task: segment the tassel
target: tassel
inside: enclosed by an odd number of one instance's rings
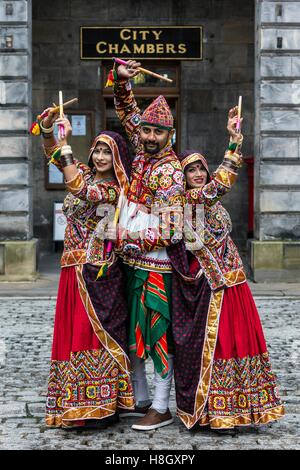
[[[105,87],[112,87],[114,83],[114,79],[113,70],[110,70],[107,80]]]
[[[49,161],[49,164],[52,163],[54,164],[58,162],[60,158],[61,154],[61,149],[59,146],[54,152],[51,157]]]
[[[41,130],[40,128],[39,121],[38,123],[37,121],[33,123],[30,129],[30,133],[33,135],[37,136],[41,134]]]
[[[108,275],[108,263],[104,263],[101,267],[97,275],[96,280],[97,280],[102,277],[106,277],[104,276]]]

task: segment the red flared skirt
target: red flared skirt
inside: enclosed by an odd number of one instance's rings
[[[68,361],[71,353],[80,351],[98,349],[100,348],[100,342],[95,334],[80,295],[78,285],[75,267],[71,266],[62,269],[60,279],[56,306],[56,310],[52,351],[52,360],[64,361]]]
[[[267,348],[261,323],[257,309],[250,289],[247,283],[245,283],[225,289],[219,324],[219,330],[217,343],[215,353],[215,360],[221,359],[242,358],[249,356],[253,357],[267,352]]]
[[[133,392],[129,374],[119,363],[115,358],[112,352],[116,343],[110,348],[109,343],[111,337],[104,341],[105,347],[100,341],[94,330],[92,323],[98,328],[97,332],[102,331],[102,336],[107,338],[101,324],[96,315],[92,318],[93,312],[93,306],[91,302],[84,304],[81,295],[83,289],[85,297],[89,295],[83,285],[79,288],[78,274],[75,266],[62,268],[60,280],[56,308],[52,351],[46,408],[46,425],[54,427],[66,427],[83,426],[110,417],[115,414],[118,408],[130,408],[134,406]]]
[[[209,425],[213,428],[232,428],[236,426],[255,424],[265,424],[281,417],[284,413],[284,409],[278,394],[276,384],[276,377],[272,371],[266,344],[260,319],[251,291],[247,283],[245,283],[225,289],[219,322],[219,327],[217,341],[212,369],[211,379],[206,410],[200,421],[200,425]]]

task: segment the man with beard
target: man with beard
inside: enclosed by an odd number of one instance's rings
[[[181,237],[181,230],[177,234],[176,227],[181,227],[182,212],[184,201],[183,175],[180,163],[172,148],[172,137],[174,133],[172,113],[164,97],[158,96],[141,115],[133,94],[129,80],[139,73],[137,69],[140,64],[134,61],[129,61],[126,66],[120,64],[114,72],[115,81],[114,85],[115,107],[118,115],[135,150],[132,166],[130,187],[120,212],[119,227],[119,236],[116,247],[122,257],[127,278],[127,290],[130,316],[129,323],[129,347],[132,366],[132,379],[136,403],[136,409],[132,412],[120,413],[120,417],[125,416],[141,416],[138,422],[131,427],[137,430],[150,430],[171,424],[173,419],[168,407],[173,371],[173,357],[171,325],[171,311],[172,265],[166,249],[177,244]],[[145,360],[150,355],[154,365],[154,398],[151,406],[145,370]],[[160,208],[159,213],[153,213],[153,207]],[[162,219],[162,228],[160,224],[160,215]]]

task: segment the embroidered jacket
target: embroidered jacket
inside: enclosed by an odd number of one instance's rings
[[[195,230],[195,209],[197,204],[203,205],[204,209],[204,227],[197,229],[198,240],[202,246],[200,249],[193,250],[194,255],[196,256],[203,271],[208,280],[210,285],[213,290],[225,287],[229,287],[246,281],[246,277],[242,261],[240,257],[236,246],[230,236],[232,229],[232,225],[230,217],[227,211],[222,205],[220,200],[231,188],[236,180],[238,167],[236,163],[238,158],[240,163],[241,157],[236,154],[232,155],[230,152],[226,152],[223,162],[212,175],[210,182],[200,189],[190,189],[186,191],[186,202],[193,205],[193,227]]]
[[[184,177],[179,160],[173,150],[170,142],[158,154],[150,155],[145,153],[140,138],[141,116],[129,82],[125,80],[115,81],[114,89],[115,99],[115,107],[119,118],[134,148],[136,155],[132,164],[130,188],[127,195],[126,201],[121,210],[119,225],[123,238],[117,245],[124,262],[139,268],[166,272],[171,271],[171,264],[165,249],[172,244],[178,242],[176,231],[176,224],[180,222],[184,200]],[[169,208],[163,212],[162,231],[159,225],[159,215],[151,214],[152,207],[162,208],[162,205]],[[126,251],[128,247],[138,247],[140,253],[134,254],[132,250]],[[173,206],[176,212],[170,211]]]
[[[78,172],[75,178],[65,183],[68,192],[63,205],[63,212],[66,216],[67,222],[64,239],[64,247],[61,262],[62,267],[88,263],[96,265],[101,265],[105,259],[105,247],[103,239],[104,226],[102,227],[101,221],[104,220],[104,214],[97,215],[97,210],[100,204],[117,204],[120,189],[117,180],[113,178],[105,181],[94,182],[94,174],[88,166],[74,159]],[[50,158],[50,152],[44,148],[46,157]],[[59,161],[54,164],[62,171]]]

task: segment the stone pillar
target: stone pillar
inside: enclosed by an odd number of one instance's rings
[[[250,242],[251,264],[256,282],[272,280],[295,282],[300,280],[300,107],[300,1],[274,1],[256,0],[256,31],[255,128],[255,240]]]
[[[31,33],[32,27],[31,0],[0,1],[0,157],[0,280],[29,280],[36,277],[36,250],[37,240],[32,238],[32,181],[31,142],[28,133],[31,119],[31,79],[32,75],[31,58]]]

